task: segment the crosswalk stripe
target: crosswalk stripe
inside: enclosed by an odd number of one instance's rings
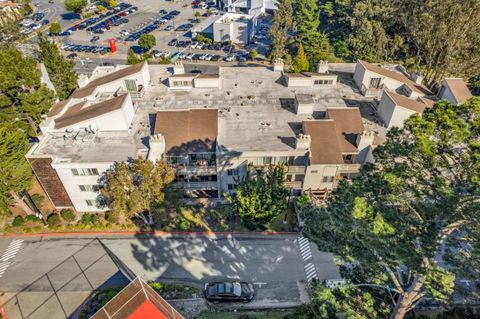
[[[305,260],[305,261],[311,258],[312,256],[312,254],[310,253],[308,254],[307,254],[301,257]]]
[[[309,243],[307,243],[309,242],[305,243],[301,245],[300,244],[300,249],[305,249],[305,247],[309,247]]]
[[[1,264],[0,265],[0,270],[4,270],[5,269],[9,266],[10,262],[6,262]]]
[[[316,270],[313,268],[314,269],[310,269],[310,270],[306,272],[307,277],[311,276],[312,274],[316,274]]]
[[[307,264],[304,268],[306,272],[307,271],[310,269],[314,268],[314,265],[311,263]]]
[[[311,272],[313,273],[309,273],[307,276],[307,280],[311,280],[312,278],[316,278],[317,276],[316,272]]]
[[[311,254],[311,251],[309,250],[305,250],[307,251],[301,252],[302,257],[304,257],[306,255]]]

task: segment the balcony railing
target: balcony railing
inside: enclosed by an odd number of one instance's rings
[[[285,181],[284,184],[287,188],[300,189],[302,189],[303,185],[303,182],[299,181]]]
[[[291,173],[305,173],[306,171],[306,167],[304,166],[288,166],[288,171],[286,172]]]
[[[216,166],[177,166],[176,169],[177,174],[186,175],[215,175],[217,174],[217,170]]]
[[[366,97],[371,97],[375,98],[375,97],[379,98],[383,92],[384,86],[382,83],[378,88],[368,88],[364,85],[362,83],[361,93]]]
[[[218,185],[216,181],[202,182],[191,182],[183,181],[181,182],[176,182],[172,183],[174,187],[175,186],[182,187],[187,190],[213,190],[218,188]]]
[[[342,172],[352,172],[354,173],[359,171],[361,165],[359,164],[342,164],[340,167],[339,171]]]

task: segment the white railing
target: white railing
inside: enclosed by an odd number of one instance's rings
[[[218,187],[217,183],[216,181],[206,182],[190,182],[184,181],[182,182],[176,182],[172,184],[175,186],[180,186],[187,190],[206,189],[217,189]]]

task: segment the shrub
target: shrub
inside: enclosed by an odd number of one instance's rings
[[[37,193],[31,195],[31,198],[35,205],[40,210],[42,205],[41,205],[44,198],[45,197]]]
[[[88,225],[96,225],[100,223],[99,217],[95,214],[91,214],[88,213],[84,214],[83,214],[80,220],[80,223]]]
[[[35,215],[27,215],[25,218],[26,221],[33,222],[41,222],[41,220]]]
[[[195,38],[196,41],[209,44],[213,42],[213,40],[201,34],[197,34]]]
[[[191,226],[191,225],[190,221],[180,216],[176,218],[176,223],[181,230],[188,230]]]
[[[22,216],[18,215],[19,216],[15,216],[14,220],[12,222],[12,226],[14,227],[18,227],[23,225],[24,223],[24,218]]]
[[[157,291],[159,291],[163,288],[163,284],[162,284],[159,282],[150,282],[149,285],[151,288]]]
[[[61,216],[65,221],[70,222],[74,221],[76,217],[75,213],[71,210],[67,209],[62,209],[60,213]]]
[[[106,10],[106,8],[102,5],[98,5],[97,7],[97,11],[100,12],[102,12]]]
[[[61,225],[61,220],[58,214],[54,213],[54,214],[49,215],[47,219],[47,222],[49,226],[53,227]]]

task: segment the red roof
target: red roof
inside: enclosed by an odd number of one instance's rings
[[[152,319],[168,319],[153,303],[148,300],[147,300],[142,303],[132,314],[128,316],[128,319],[143,319],[147,318]]]

